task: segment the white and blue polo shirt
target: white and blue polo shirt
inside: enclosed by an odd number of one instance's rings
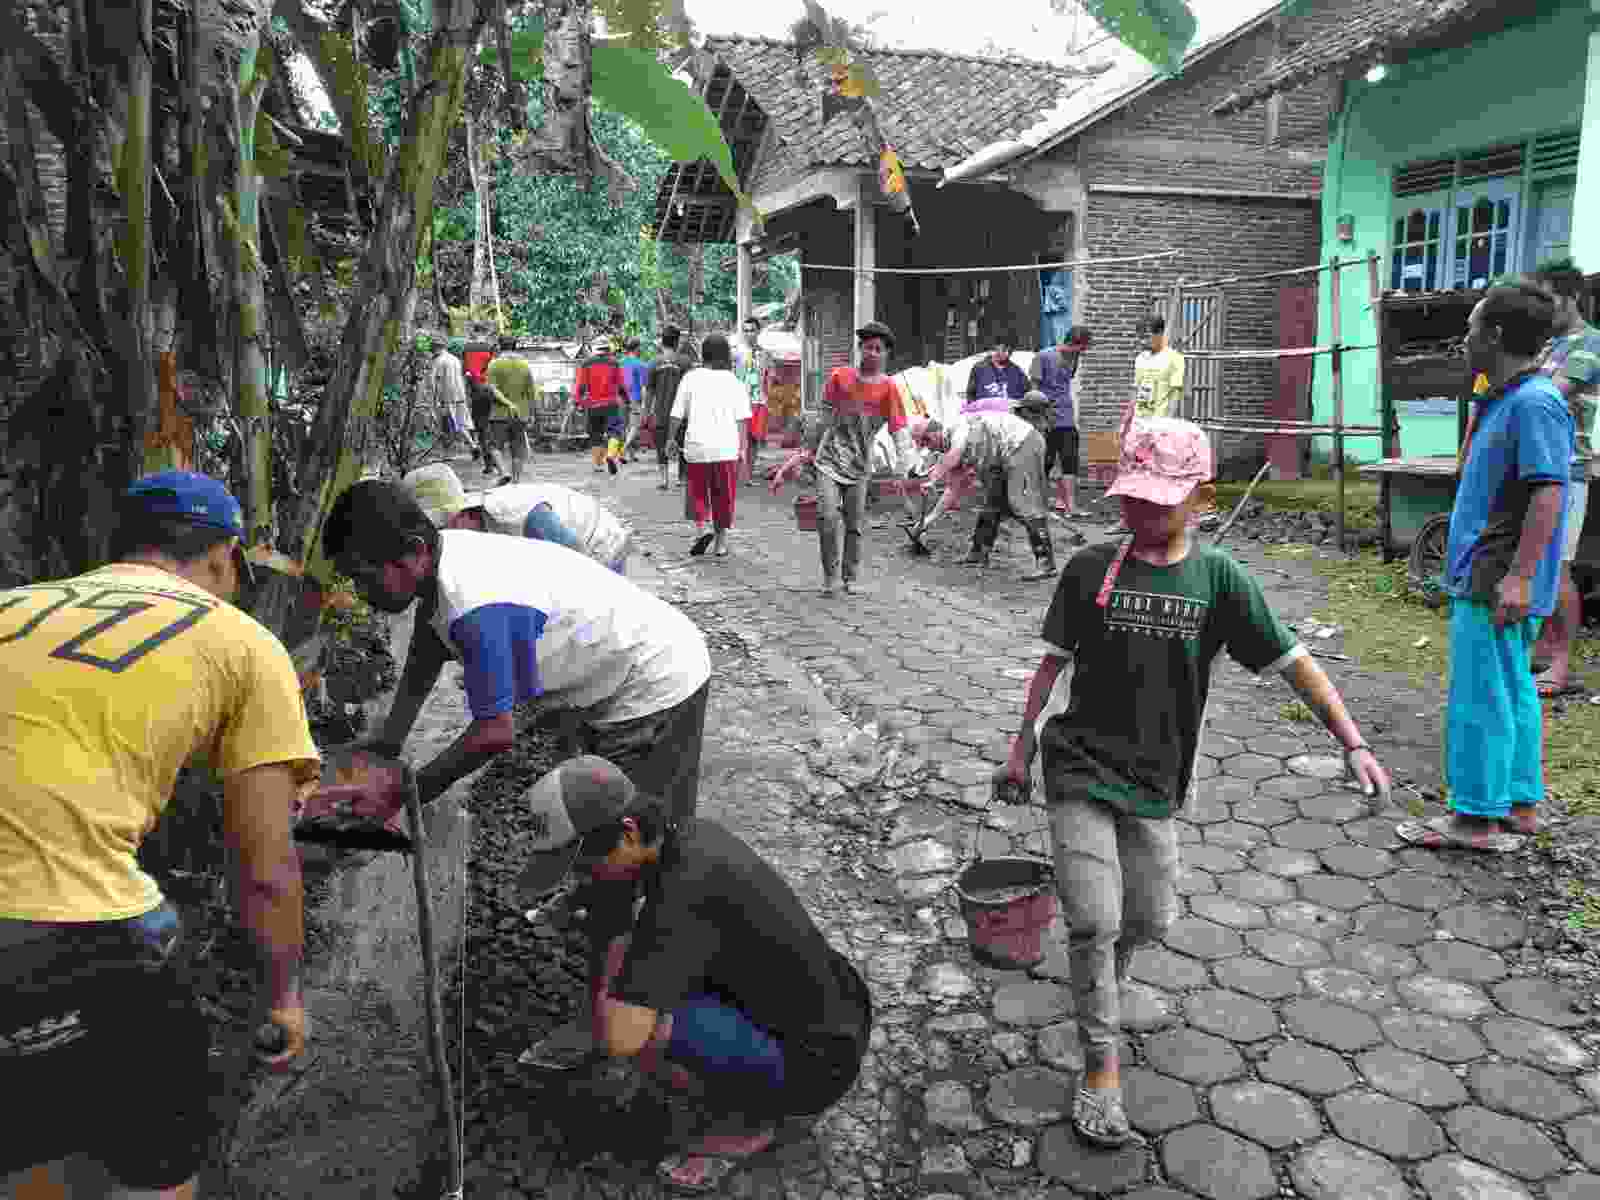
[[[532,699],[547,707],[583,711],[591,724],[615,724],[664,711],[693,695],[710,677],[710,659],[703,636],[685,614],[583,554],[552,543],[471,531],[441,530],[434,629],[464,667],[469,709],[476,720],[490,719]]]

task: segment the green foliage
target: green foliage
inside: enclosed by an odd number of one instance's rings
[[[1196,18],[1184,0],[1082,0],[1084,10],[1105,30],[1165,73],[1176,74],[1181,70],[1183,58],[1194,38],[1197,26]]]
[[[592,52],[592,85],[594,102],[633,121],[672,161],[691,162],[707,158],[743,205],[749,198],[741,193],[731,154],[714,113],[687,86],[673,78],[654,52],[614,42],[595,42]],[[513,76],[523,81],[542,79],[542,30],[522,30],[512,35]],[[479,56],[484,63],[498,64],[498,49],[488,47]]]

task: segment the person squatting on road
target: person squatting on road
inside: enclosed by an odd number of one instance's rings
[[[1574,638],[1582,625],[1582,603],[1572,574],[1586,518],[1591,479],[1600,475],[1600,460],[1594,453],[1595,424],[1600,408],[1600,332],[1583,320],[1580,304],[1587,287],[1584,275],[1568,260],[1540,267],[1533,278],[1554,293],[1557,310],[1554,335],[1540,356],[1539,369],[1551,378],[1568,402],[1575,424],[1575,450],[1568,494],[1559,596],[1551,616],[1544,621],[1533,654],[1534,661],[1545,664],[1535,680],[1540,698],[1548,699],[1583,691],[1570,677],[1570,656]]]
[[[859,571],[861,529],[871,480],[871,446],[878,432],[886,426],[892,435],[902,477],[909,476],[913,461],[905,414],[894,382],[884,369],[895,339],[889,327],[875,320],[856,330],[860,366],[834,368],[823,389],[818,414],[808,426],[799,460],[814,466],[818,491],[818,532],[823,574],[821,594],[829,598],[835,594],[835,580],[842,578],[844,592],[849,593]],[[913,513],[911,498],[904,498],[908,517]],[[772,484],[774,492],[782,485],[777,477]]]
[[[367,749],[397,759],[447,660],[461,661],[471,722],[455,742],[417,772],[418,795],[425,804],[515,745],[515,707],[536,700],[541,715],[560,715],[569,752],[602,754],[665,803],[680,826],[694,817],[711,665],[705,640],[688,616],[591,559],[548,542],[454,529],[437,530],[415,500],[397,484],[374,480],[356,483],[335,501],[322,534],[326,555],[376,609],[397,615],[419,601],[411,643],[389,715]],[[608,954],[628,929],[634,898],[631,884],[601,889],[589,904],[591,993],[604,978]]]
[[[722,334],[709,334],[702,343],[702,367],[690,369],[679,382],[670,414],[669,442],[677,443],[682,430],[681,452],[688,479],[689,514],[697,532],[689,554],[700,557],[713,542],[716,557],[727,556],[726,535],[733,525],[739,473],[750,422],[749,394],[732,369],[729,341]],[[713,533],[703,529],[709,516],[713,524]]]
[[[927,490],[964,466],[975,471],[984,497],[965,564],[987,566],[1003,517],[1014,517],[1025,527],[1035,556],[1035,569],[1024,578],[1041,579],[1055,576],[1056,566],[1045,506],[1044,439],[1030,422],[1012,413],[979,412],[957,418],[948,430],[935,419],[917,425],[916,444],[943,453],[922,485]]]
[[[671,1088],[697,1090],[702,1139],[658,1164],[659,1179],[676,1190],[713,1191],[740,1161],[769,1147],[781,1122],[818,1117],[852,1087],[868,1047],[873,1020],[869,989],[853,965],[828,943],[782,875],[721,823],[703,818],[686,827],[665,802],[602,757],[571,760],[545,775],[528,792],[535,834],[528,874],[538,889],[554,890],[569,876],[638,880],[645,899],[626,952],[600,998],[603,1045],[612,1057],[631,1060]]]
[[[1529,665],[1541,618],[1550,616],[1557,602],[1567,509],[1565,491],[1573,468],[1574,422],[1567,401],[1551,378],[1538,370],[1537,358],[1557,319],[1554,296],[1531,282],[1490,288],[1470,313],[1466,343],[1469,371],[1486,373],[1490,390],[1483,396],[1450,519],[1444,571],[1445,590],[1452,596],[1449,680],[1445,735],[1445,768],[1452,814],[1426,822],[1406,822],[1398,831],[1402,838],[1427,848],[1460,847],[1490,851],[1514,849],[1537,828],[1537,806],[1544,797],[1541,706]]]
[[[302,879],[290,823],[303,789],[317,780],[320,756],[310,734],[295,668],[279,639],[231,603],[244,571],[242,510],[220,481],[172,470],[139,479],[121,499],[110,565],[84,575],[0,592],[0,1034],[0,1092],[9,1098],[0,1145],[0,1190],[28,1196],[65,1196],[64,1159],[86,1155],[122,1187],[191,1198],[212,1137],[209,1023],[180,964],[181,916],[136,861],[141,842],[162,818],[185,762],[203,754],[223,779],[221,822],[230,850],[239,920],[261,952],[265,980],[259,1007],[282,1034],[282,1048],[267,1064],[283,1070],[306,1048],[307,1024],[300,975],[303,940]]]
[[[693,359],[680,350],[681,333],[675,326],[667,325],[661,332],[661,352],[650,370],[648,381],[650,412],[660,474],[659,490],[670,490],[670,464],[678,449],[675,438],[668,435],[677,391],[685,374],[694,367]]]
[[[609,433],[614,417],[613,409],[625,403],[625,383],[622,370],[613,357],[610,342],[602,342],[594,355],[580,366],[576,374],[576,402],[579,409],[585,412],[589,445],[594,472],[610,469],[611,474],[616,474],[616,462],[608,447]]]
[[[1057,473],[1054,509],[1066,517],[1075,518],[1083,515],[1076,509],[1074,491],[1079,465],[1079,433],[1077,428],[1073,385],[1082,354],[1090,347],[1092,336],[1086,325],[1071,326],[1063,343],[1045,349],[1033,358],[1029,371],[1029,379],[1052,403],[1052,418],[1046,438],[1046,470],[1048,475],[1053,463]]]
[[[968,385],[960,411],[962,415],[980,412],[1007,413],[1028,391],[1028,376],[1010,358],[1017,344],[1016,335],[1008,333],[1000,336],[989,356],[975,364],[969,374]]]
[[[404,477],[401,483],[437,528],[463,529],[531,538],[565,546],[589,557],[620,575],[626,575],[626,560],[631,548],[631,532],[598,501],[573,489],[555,483],[513,484],[487,490],[469,498],[452,467],[437,463],[415,469]]]
[[[1066,564],[1044,620],[1045,653],[1030,683],[1021,728],[997,777],[1024,788],[1040,744],[1059,894],[1069,928],[1069,967],[1087,1073],[1070,1118],[1081,1137],[1100,1146],[1119,1145],[1133,1138],[1121,1098],[1119,1064],[1119,990],[1134,947],[1161,936],[1175,914],[1174,880],[1181,856],[1174,816],[1190,793],[1214,661],[1222,649],[1253,673],[1281,673],[1345,749],[1345,765],[1370,797],[1388,799],[1389,781],[1328,677],[1272,612],[1258,583],[1225,552],[1191,540],[1186,521],[1196,485],[1212,475],[1205,432],[1191,422],[1164,418],[1133,423],[1109,495],[1120,496],[1129,539],[1081,549]],[[1036,723],[1066,662],[1074,662],[1069,704],[1036,734]]]
[[[529,452],[527,431],[536,414],[542,387],[533,374],[532,366],[527,360],[502,353],[491,362],[486,373],[494,405],[490,419],[503,431],[503,438],[511,460],[510,479],[520,483]]]

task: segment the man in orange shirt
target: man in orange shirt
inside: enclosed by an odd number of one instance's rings
[[[576,378],[577,406],[585,411],[590,451],[594,469],[597,473],[609,467],[612,474],[616,473],[615,461],[607,457],[608,426],[614,407],[623,403],[625,382],[622,369],[613,356],[610,342],[603,342],[595,355],[579,367]]]

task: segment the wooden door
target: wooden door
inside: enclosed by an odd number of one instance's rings
[[[1279,291],[1279,348],[1286,349],[1315,345],[1317,329],[1317,287],[1313,284],[1283,285]],[[1278,389],[1270,413],[1273,424],[1309,419],[1314,357],[1280,358],[1278,365]],[[1300,479],[1302,439],[1297,436],[1269,435],[1266,440],[1273,476],[1278,479]]]

